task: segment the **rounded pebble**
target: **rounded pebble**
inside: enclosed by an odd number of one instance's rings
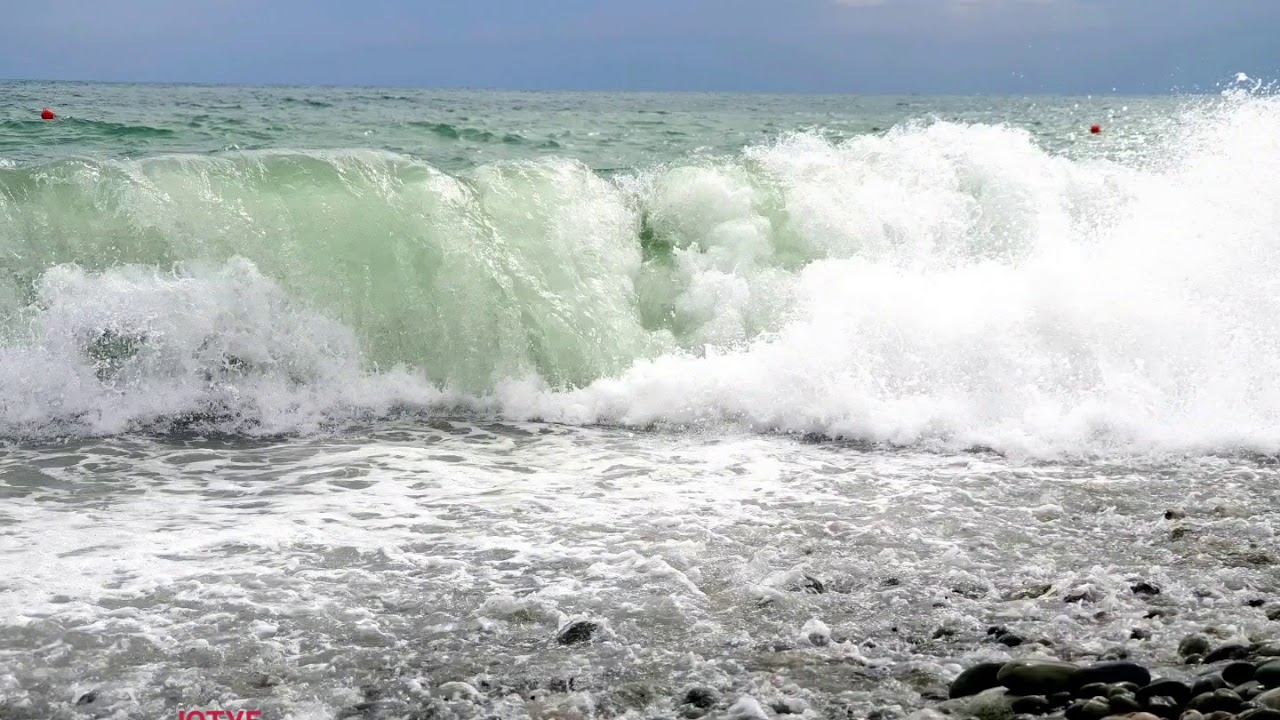
[[[1231,686],[1240,685],[1253,679],[1256,673],[1256,668],[1253,663],[1242,661],[1236,661],[1228,664],[1220,670],[1220,674],[1227,684]]]
[[[1099,682],[1093,682],[1082,685],[1074,691],[1074,696],[1079,699],[1089,699],[1095,697],[1107,697],[1110,688],[1107,684]]]
[[[714,689],[703,686],[696,686],[688,689],[684,694],[683,699],[683,703],[704,709],[708,709],[715,706],[719,701],[719,694]]]
[[[959,674],[951,684],[949,690],[949,698],[967,697],[1001,685],[998,675],[1006,663],[981,663],[968,668]]]
[[[1111,684],[1123,682],[1130,682],[1142,686],[1151,682],[1151,672],[1144,667],[1133,662],[1120,661],[1099,663],[1082,669],[1077,677],[1077,682],[1084,684],[1094,683]]]
[[[1247,646],[1235,643],[1229,643],[1215,649],[1204,657],[1204,663],[1212,663],[1225,660],[1237,660],[1242,659],[1248,656],[1250,651]]]
[[[1146,704],[1152,697],[1166,697],[1171,698],[1180,705],[1185,704],[1193,695],[1191,687],[1184,683],[1169,679],[1161,679],[1153,682],[1140,689],[1136,695],[1138,701]]]
[[[1222,688],[1213,691],[1196,695],[1188,704],[1188,708],[1207,714],[1219,711],[1234,712],[1240,707],[1242,701],[1239,695],[1227,688]]]
[[[1208,637],[1199,633],[1186,636],[1180,643],[1178,647],[1178,654],[1182,657],[1186,658],[1192,655],[1205,655],[1210,649],[1210,641]]]
[[[997,674],[997,681],[1015,695],[1049,695],[1059,692],[1068,691],[1080,685],[1078,680],[1080,669],[1073,664],[1060,661],[1046,660],[1021,660],[1007,663]]]
[[[1013,699],[1010,705],[1012,711],[1016,714],[1041,715],[1046,714],[1051,710],[1049,703],[1046,697],[1037,695],[1017,697]]]
[[[1143,706],[1138,702],[1134,696],[1128,693],[1123,693],[1112,696],[1107,700],[1113,713],[1131,713],[1140,711]]]
[[[1253,700],[1260,707],[1265,707],[1276,710],[1280,710],[1280,688],[1269,690],[1256,696]]]
[[[1219,673],[1215,672],[1200,677],[1195,680],[1191,687],[1192,696],[1197,696],[1215,691],[1215,690],[1227,687],[1227,683]]]
[[[1270,689],[1280,687],[1280,660],[1271,660],[1263,663],[1256,668],[1253,679],[1260,683],[1263,687]]]

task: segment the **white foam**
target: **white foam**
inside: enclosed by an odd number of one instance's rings
[[[397,407],[497,410],[508,418],[578,423],[738,423],[757,430],[806,432],[892,443],[956,447],[980,445],[1040,455],[1280,447],[1280,244],[1280,100],[1235,91],[1171,120],[1165,135],[1123,164],[1046,152],[1025,130],[934,122],[834,144],[815,134],[799,134],[730,158],[698,159],[609,182],[564,159],[484,167],[460,180],[392,154],[261,155],[229,160],[170,159],[144,164],[63,169],[83,185],[102,173],[129,176],[125,217],[167,237],[174,254],[199,249],[205,259],[179,270],[129,263],[91,271],[55,264],[40,273],[32,302],[19,282],[0,283],[0,305],[13,311],[0,368],[0,426],[8,436],[119,432],[158,417],[219,412],[226,429],[239,432],[309,431],[333,421],[384,414]],[[257,177],[290,171],[296,163],[335,174],[359,192],[327,186],[300,199]],[[146,339],[106,378],[91,348],[106,331]],[[670,250],[641,265],[636,240],[643,221]],[[290,243],[263,244],[275,231],[287,234]],[[403,241],[383,252],[386,232]],[[244,208],[233,194],[253,191]]]
[[[740,421],[760,428],[823,433],[895,443],[978,444],[1031,453],[1132,451],[1280,445],[1280,327],[1280,245],[1275,244],[1280,198],[1280,102],[1239,97],[1217,108],[1190,113],[1163,141],[1164,149],[1144,167],[1067,160],[1041,152],[1025,132],[1009,128],[940,124],[832,145],[809,135],[748,152],[746,162],[761,171],[772,200],[753,203],[697,174],[691,198],[706,196],[720,214],[682,209],[682,217],[697,217],[679,259],[695,298],[709,280],[725,286],[725,263],[711,260],[718,248],[732,247],[741,292],[717,295],[718,323],[736,321],[751,301],[761,255],[754,244],[718,245],[730,227],[772,226],[772,248],[801,248],[812,260],[785,274],[793,301],[783,322],[746,344],[699,356],[673,355],[638,362],[629,372],[579,390],[556,392],[524,381],[505,384],[499,392],[510,415],[578,423]],[[777,262],[759,272],[779,272]]]

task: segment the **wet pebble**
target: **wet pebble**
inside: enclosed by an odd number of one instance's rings
[[[1137,700],[1145,705],[1152,697],[1169,697],[1179,704],[1185,704],[1193,695],[1191,687],[1184,683],[1169,679],[1162,679],[1153,682],[1140,689],[1136,694]]]
[[[1254,702],[1260,707],[1264,707],[1276,710],[1280,710],[1280,688],[1265,691],[1254,698]]]
[[[1155,585],[1145,581],[1141,581],[1131,586],[1131,591],[1136,595],[1143,597],[1153,597],[1161,593],[1161,589]]]
[[[1199,711],[1207,715],[1210,713],[1220,711],[1233,712],[1239,709],[1242,702],[1240,696],[1231,689],[1222,688],[1217,690],[1195,696],[1188,704],[1188,708]]]
[[[708,709],[713,707],[719,703],[719,693],[715,690],[709,687],[703,686],[695,686],[687,689],[683,696],[682,701],[684,704],[703,709]]]
[[[1234,690],[1246,701],[1252,700],[1259,695],[1263,693],[1266,689],[1262,684],[1255,680],[1251,680],[1236,686]]]
[[[949,689],[949,698],[967,697],[992,688],[998,687],[1001,683],[997,676],[1006,663],[980,663],[964,670],[952,683]]]
[[[1244,645],[1235,643],[1231,643],[1218,647],[1204,657],[1204,663],[1212,663],[1227,660],[1237,660],[1242,659],[1248,656],[1250,651],[1248,647]]]
[[[1088,700],[1080,700],[1073,703],[1068,707],[1065,713],[1066,720],[1100,720],[1111,714],[1111,710],[1107,701],[1100,698],[1093,698]]]
[[[1274,660],[1263,663],[1256,668],[1253,678],[1264,687],[1269,689],[1280,687],[1280,660]]]
[[[1010,702],[1011,710],[1016,714],[1041,715],[1046,714],[1052,709],[1046,697],[1038,695],[1016,697]]]
[[[1210,693],[1216,690],[1227,687],[1227,683],[1220,673],[1214,672],[1202,676],[1196,679],[1191,686],[1191,692],[1192,696],[1198,696],[1203,694]]]
[[[1179,703],[1175,702],[1172,698],[1165,696],[1153,696],[1145,703],[1147,711],[1159,717],[1167,720],[1171,720],[1179,716],[1181,708]]]
[[[568,645],[585,643],[590,641],[595,633],[599,628],[599,624],[591,621],[584,620],[580,620],[571,623],[561,630],[558,634],[556,639],[559,644],[564,645]]]
[[[1015,695],[1049,695],[1060,692],[1069,691],[1080,684],[1078,680],[1080,669],[1072,663],[1049,660],[1020,660],[1005,664],[997,674],[997,681]]]
[[[1179,643],[1178,652],[1180,656],[1185,658],[1192,655],[1203,655],[1209,652],[1211,645],[1209,638],[1205,635],[1197,633],[1187,636]]]
[[[1230,686],[1236,686],[1247,682],[1253,679],[1257,668],[1252,662],[1236,661],[1228,664],[1221,669],[1219,673],[1226,683]]]
[[[1134,695],[1126,693],[1120,693],[1109,697],[1108,702],[1112,712],[1119,714],[1133,713],[1142,710],[1143,705],[1136,700]]]

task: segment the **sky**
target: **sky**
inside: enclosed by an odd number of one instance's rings
[[[1153,93],[1212,91],[1241,71],[1264,80],[1280,80],[1280,0],[452,0],[12,0],[0,15],[0,78],[148,82],[356,85],[445,88],[466,87],[517,89],[801,92],[880,94]]]

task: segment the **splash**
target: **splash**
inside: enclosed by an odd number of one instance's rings
[[[731,423],[757,429],[939,447],[987,446],[1032,454],[1280,449],[1280,246],[1280,105],[1272,98],[1236,92],[1189,108],[1138,161],[1088,160],[1047,153],[1024,130],[934,122],[834,143],[817,134],[799,134],[728,157],[705,157],[606,178],[564,158],[495,164],[452,176],[406,156],[374,151],[250,153],[108,162],[76,161],[0,169],[0,303],[5,319],[0,422],[7,436],[36,436],[54,427],[106,433],[209,408],[234,432],[298,430],[402,407],[496,412],[512,418],[647,426]]]

